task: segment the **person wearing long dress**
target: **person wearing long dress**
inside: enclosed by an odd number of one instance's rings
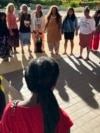
[[[47,23],[46,21],[45,31],[47,31],[47,41],[50,53],[53,54],[54,54],[54,51],[56,55],[57,54],[59,53],[59,46],[61,38],[61,27],[62,19],[60,13],[59,15],[58,7],[56,6],[51,6],[49,11],[47,15]]]
[[[11,44],[12,49],[11,53],[15,54],[14,53],[16,54],[17,53],[16,48],[19,47],[19,34],[18,27],[15,14],[15,8],[13,3],[9,3],[7,6],[6,14],[7,16],[7,25],[10,32],[9,40],[10,46]]]

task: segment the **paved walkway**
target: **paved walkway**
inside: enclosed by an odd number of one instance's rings
[[[75,41],[74,56],[69,56],[70,52],[70,44],[68,44],[68,52],[67,50],[68,55],[62,55],[63,51],[63,43],[64,45],[63,38],[60,45],[60,54],[57,56],[53,56],[58,60],[60,67],[60,75],[56,88],[54,92],[60,106],[65,109],[65,111],[69,113],[74,122],[74,126],[72,128],[72,132],[70,133],[100,133],[100,63],[99,65],[100,57],[100,52],[94,53],[90,52],[90,57],[91,61],[86,62],[85,60],[79,60],[76,58],[79,54],[79,52],[78,37],[75,37]],[[27,46],[25,49],[25,55],[21,54],[21,52],[20,48],[17,49],[19,53],[20,54],[13,55],[13,57],[8,61],[10,62],[2,62],[1,58],[0,60],[0,72],[4,77],[2,83],[5,88],[5,90],[6,98],[7,102],[14,99],[23,99],[28,97],[32,94],[27,90],[23,75],[24,71],[24,69],[28,64],[29,60],[33,58],[36,58],[43,55],[46,56],[50,56],[48,49],[47,44],[45,44],[46,53],[42,54],[35,54],[32,52],[30,55],[27,51]],[[84,50],[83,56],[86,57],[86,51]],[[33,44],[31,48],[33,50]]]

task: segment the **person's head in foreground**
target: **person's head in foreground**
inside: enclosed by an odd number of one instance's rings
[[[59,111],[57,102],[52,92],[56,84],[57,79],[59,75],[59,68],[58,64],[55,59],[46,57],[39,57],[41,58],[31,60],[31,61],[27,69],[26,68],[25,76],[26,82],[28,87],[30,91],[37,94],[37,103],[41,104],[42,106],[44,118],[45,128],[45,133],[54,133],[55,127],[59,120]],[[47,126],[49,125],[50,127]]]
[[[25,78],[27,85],[28,89],[32,92],[32,96],[27,99],[29,100],[19,101],[19,103],[17,105],[17,109],[14,110],[14,118],[12,115],[13,113],[11,113],[12,107],[11,109],[12,104],[8,105],[5,110],[4,113],[3,118],[1,122],[4,125],[2,129],[3,129],[3,133],[8,133],[7,131],[13,127],[13,131],[11,132],[18,133],[34,133],[32,132],[39,133],[69,133],[70,129],[70,128],[73,124],[72,120],[70,118],[67,113],[66,113],[59,107],[54,95],[53,94],[53,90],[56,84],[59,74],[59,66],[57,62],[54,58],[44,57],[39,57],[39,58],[31,60],[25,72]],[[6,128],[8,129],[4,132],[4,131]],[[12,130],[8,131],[10,132]],[[20,122],[21,120],[21,124]]]

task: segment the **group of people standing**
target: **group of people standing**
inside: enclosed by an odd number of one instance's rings
[[[98,43],[99,46],[100,34],[100,31],[96,29],[100,24],[100,11],[99,9],[97,13],[94,18],[89,15],[90,11],[89,7],[85,7],[84,10],[84,16],[80,19],[79,24],[73,8],[69,8],[66,15],[64,19],[62,21],[62,17],[60,14],[57,6],[51,6],[46,17],[44,15],[42,11],[42,5],[38,4],[36,6],[36,10],[32,11],[32,14],[28,13],[28,8],[26,4],[23,4],[20,9],[20,11],[18,15],[18,18],[16,18],[15,13],[15,8],[13,3],[9,3],[7,7],[6,16],[6,20],[10,35],[9,36],[9,41],[12,48],[11,51],[11,53],[17,53],[16,48],[17,47],[19,46],[19,41],[21,45],[21,50],[23,54],[24,52],[24,46],[27,45],[28,47],[28,51],[31,52],[30,45],[31,47],[31,35],[34,46],[34,52],[36,52],[37,42],[40,37],[42,41],[41,52],[43,52],[45,51],[44,46],[44,34],[46,31],[47,35],[47,42],[49,50],[51,54],[58,54],[59,52],[59,46],[62,34],[64,34],[65,43],[64,44],[64,53],[62,54],[67,54],[67,46],[68,40],[70,40],[71,46],[71,53],[69,54],[73,55],[74,41],[74,36],[75,34],[78,35],[78,31],[80,28],[79,40],[80,50],[80,54],[79,59],[84,57],[82,57],[83,48],[87,47],[87,60],[89,59],[89,55],[90,47],[92,50],[93,46],[94,48],[92,39],[98,37],[98,42],[96,44]],[[18,26],[18,21],[19,23],[19,29]],[[98,47],[97,45],[96,51]]]

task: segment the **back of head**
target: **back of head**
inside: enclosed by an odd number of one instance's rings
[[[37,93],[38,97],[38,99],[37,104],[38,102],[41,106],[43,112],[44,126],[44,133],[54,133],[55,131],[56,126],[59,120],[59,107],[55,97],[53,94],[52,90],[55,86],[59,73],[59,68],[58,64],[55,59],[47,57],[39,57],[41,58],[31,60],[27,69],[26,68],[25,76],[26,82],[29,89],[33,92]]]
[[[52,58],[44,57],[39,57],[41,58],[31,60],[31,61],[27,69],[26,68],[26,72],[25,75],[27,84],[29,89],[33,92],[39,93],[40,91],[42,92],[42,91],[47,91],[51,89],[55,86],[59,73],[59,67],[57,62]],[[46,92],[43,92],[44,93]]]
[[[2,26],[1,24],[6,24],[6,16],[5,12],[0,12],[0,24]],[[2,31],[1,30],[1,32],[2,32]]]

